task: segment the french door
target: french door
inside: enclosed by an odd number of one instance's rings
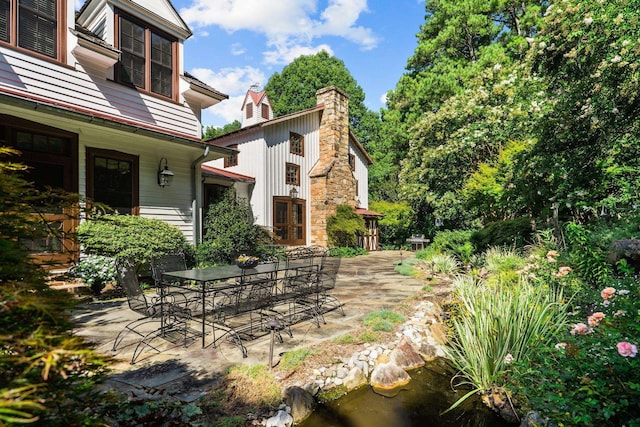
[[[276,244],[291,245],[306,245],[306,204],[305,200],[287,197],[274,197],[273,227],[274,239]]]
[[[6,115],[0,115],[0,144],[12,147],[20,151],[21,155],[14,160],[28,167],[23,173],[23,178],[32,183],[35,188],[42,191],[50,189],[74,193],[78,193],[77,158],[77,135],[47,126]],[[32,207],[35,215],[45,221],[49,232],[46,236],[29,240],[23,240],[23,244],[27,247],[36,262],[43,264],[65,265],[77,260],[79,248],[73,234],[78,224],[78,216],[77,207],[60,205],[55,203],[35,202]]]

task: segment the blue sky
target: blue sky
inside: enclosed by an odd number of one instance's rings
[[[249,87],[255,83],[262,87],[273,73],[278,72],[300,54],[313,54],[323,49],[341,60],[365,92],[367,107],[376,112],[384,106],[384,96],[388,90],[393,89],[404,71],[407,61],[417,46],[416,34],[424,20],[424,0],[172,0],[173,4],[195,34],[185,42],[185,70],[229,96],[230,99],[204,110],[202,120],[204,125],[221,126],[240,118],[240,106]]]
[[[424,0],[172,0],[173,5],[194,33],[185,43],[184,69],[221,92],[229,95],[229,99],[206,109],[202,115],[203,126],[221,126],[240,119],[240,107],[247,91],[254,84],[263,87],[273,73],[279,72],[299,55],[311,55],[323,50],[340,59],[365,92],[367,108],[376,112],[385,107],[385,94],[394,87],[404,72],[407,61],[417,46],[416,35],[424,21],[425,9]],[[75,0],[76,8],[80,8],[84,0]]]

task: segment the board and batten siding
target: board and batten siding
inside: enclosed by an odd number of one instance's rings
[[[273,124],[265,128],[265,135],[267,150],[266,162],[267,166],[267,179],[268,185],[265,192],[262,196],[262,202],[265,207],[265,216],[264,225],[273,226],[273,197],[280,196],[288,197],[293,186],[286,184],[286,163],[293,163],[300,166],[300,185],[295,187],[298,191],[298,198],[306,201],[306,243],[310,242],[311,236],[311,225],[310,182],[309,173],[318,160],[319,154],[319,112],[294,118],[288,121]],[[290,132],[294,132],[304,136],[304,156],[291,153],[289,142]]]
[[[355,148],[353,144],[350,144],[349,149],[349,154],[355,155],[355,167],[354,176],[358,183],[358,198],[360,202],[360,207],[363,208],[368,209],[368,164],[366,159],[360,150]]]
[[[201,128],[198,118],[187,104],[183,102],[179,104],[153,96],[145,94],[126,86],[89,75],[77,63],[75,69],[37,58],[15,50],[0,47],[0,86],[15,95],[50,103],[88,113],[126,120],[132,124],[199,138]]]

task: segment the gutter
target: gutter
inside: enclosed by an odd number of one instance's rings
[[[208,156],[210,152],[210,147],[208,144],[205,148],[204,153],[194,160],[191,164],[191,172],[192,176],[191,185],[192,205],[193,225],[193,233],[192,242],[194,246],[197,246],[200,240],[202,229],[203,216],[202,215],[202,207],[198,208],[197,186],[201,183],[197,179],[201,164]]]

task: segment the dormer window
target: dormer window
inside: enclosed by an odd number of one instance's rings
[[[269,105],[263,103],[261,106],[262,114],[262,118],[269,120]]]
[[[59,48],[58,43],[61,38],[59,33],[64,26],[57,23],[63,22],[64,16],[62,9],[64,8],[63,3],[55,0],[0,0],[0,41],[16,47],[32,51],[50,58],[59,59],[59,56],[64,49]]]
[[[247,103],[245,108],[246,112],[246,118],[249,119],[253,117],[253,104],[249,103]]]
[[[304,157],[304,137],[301,135],[290,131],[290,153],[299,155]]]
[[[117,21],[119,24],[118,41],[121,57],[118,77],[120,82],[133,85],[145,91],[169,98],[174,98],[174,86],[176,63],[177,41],[146,24],[126,16],[121,15]]]

